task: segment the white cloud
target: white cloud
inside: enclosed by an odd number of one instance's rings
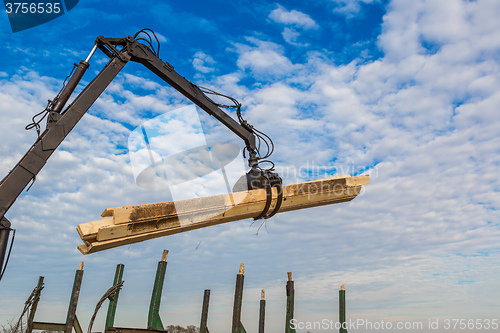
[[[300,35],[299,30],[319,29],[319,25],[308,15],[298,11],[294,10],[288,11],[283,6],[279,5],[268,15],[270,19],[277,23],[284,24],[285,27],[282,33],[283,37],[287,43],[292,45],[304,47],[309,45],[306,43],[301,43],[297,41]]]
[[[354,17],[359,14],[362,8],[362,4],[370,4],[380,2],[380,0],[331,0],[335,5],[334,12],[344,15],[349,19]]]
[[[139,88],[149,90],[153,90],[161,89],[161,85],[157,83],[139,76],[126,73],[122,74],[124,75],[126,82],[131,88]]]
[[[274,21],[282,24],[294,26],[299,28],[308,29],[316,29],[319,27],[315,21],[308,15],[299,11],[295,10],[287,11],[282,5],[277,5],[279,6],[270,12],[269,18]]]
[[[159,42],[164,43],[168,42],[167,38],[161,34],[157,32],[155,32],[156,37],[157,37]]]
[[[300,34],[299,32],[292,28],[285,27],[282,33],[284,40],[288,43],[292,45],[304,47],[310,46],[309,45],[308,43],[302,43],[298,42],[298,37],[299,39]]]
[[[270,42],[261,41],[254,38],[247,38],[253,45],[236,44],[236,52],[240,54],[237,63],[238,67],[244,70],[248,70],[258,77],[267,78],[280,78],[288,75],[294,67],[291,61],[283,55],[283,48],[277,44]]]
[[[268,75],[266,74],[282,76],[287,74],[289,69],[292,65],[289,59],[273,50],[260,48],[262,49],[255,49],[245,52],[238,60],[238,66],[243,69],[248,69],[257,74]]]
[[[215,60],[211,57],[203,52],[199,51],[194,55],[194,59],[192,61],[193,67],[198,71],[204,73],[209,73],[214,71],[214,68]]]
[[[493,32],[500,26],[493,14],[500,9],[498,3],[493,1],[479,5],[475,2],[471,2],[455,0],[439,1],[440,2],[415,1],[410,3],[403,1],[393,1],[390,5],[393,9],[384,16],[384,32],[379,38],[379,44],[388,57],[399,57],[411,54],[424,54],[428,52],[424,47],[425,43],[435,44],[436,48],[441,50],[443,56],[449,56],[451,61],[462,61],[469,62],[479,56],[479,52],[491,52],[499,48],[500,42]]]
[[[295,43],[297,38],[299,35],[300,34],[296,31],[290,28],[285,28],[282,34],[284,39],[289,43]]]

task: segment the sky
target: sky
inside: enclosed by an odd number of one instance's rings
[[[346,286],[348,319],[381,322],[423,322],[422,332],[455,331],[444,328],[451,319],[500,320],[500,228],[499,224],[500,104],[500,2],[493,0],[401,0],[239,1],[112,1],[81,0],[71,11],[45,24],[13,34],[6,13],[0,15],[1,54],[0,59],[0,175],[6,175],[36,139],[36,132],[23,129],[57,92],[74,64],[87,57],[97,36],[124,37],[147,27],[156,32],[160,42],[160,57],[188,80],[239,99],[245,119],[272,138],[276,147],[272,159],[285,184],[343,174],[370,174],[371,183],[351,202],[279,214],[266,222],[265,229],[250,220],[229,223],[83,256],[75,247],[81,243],[75,228],[78,224],[99,219],[102,211],[110,207],[171,200],[169,189],[145,189],[136,185],[128,144],[130,135],[145,121],[193,104],[138,64],[128,64],[105,91],[49,160],[29,191],[22,194],[6,215],[17,234],[9,265],[0,285],[0,325],[17,319],[40,275],[46,279],[35,320],[64,322],[74,274],[81,260],[86,265],[77,315],[85,330],[98,300],[112,284],[116,264],[125,264],[124,281],[115,322],[116,326],[146,327],[149,302],[157,264],[164,249],[170,250],[160,313],[164,325],[199,325],[204,288],[212,290],[208,324],[211,332],[226,332],[231,324],[235,277],[241,262],[245,264],[245,284],[242,321],[247,331],[257,331],[260,289],[267,290],[266,332],[282,332],[285,322],[287,272],[292,272],[295,283],[295,318],[301,323],[338,319],[338,291],[341,284]],[[203,113],[198,113],[206,138],[243,144],[234,135]],[[98,50],[76,93],[82,90],[108,61]],[[103,331],[105,309],[98,314],[93,331]],[[176,138],[184,145],[194,144],[188,134]],[[428,323],[438,321],[440,330],[428,329]],[[314,333],[334,330],[310,329]],[[363,326],[354,331],[371,331]]]

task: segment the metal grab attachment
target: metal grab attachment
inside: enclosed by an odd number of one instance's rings
[[[279,210],[283,201],[283,191],[281,183],[274,186],[275,187],[277,188],[277,193],[278,195],[276,204],[272,212],[271,213],[264,216],[264,219],[266,219],[270,218],[276,214]],[[269,199],[272,200],[272,199],[273,198]]]
[[[277,173],[272,172],[269,170],[264,170],[259,172],[259,176],[258,178],[259,182],[256,187],[259,188],[263,188],[257,186],[261,186],[265,187],[266,191],[266,202],[265,206],[263,210],[258,216],[254,217],[254,220],[264,219],[268,219],[275,215],[279,210],[283,201],[283,197],[282,180]],[[272,201],[272,189],[274,186],[277,190],[277,199],[276,204],[272,211],[268,214]],[[251,180],[248,184],[254,184]],[[248,173],[247,176],[249,176],[251,172]],[[255,181],[255,179],[252,180]]]
[[[262,212],[256,217],[254,217],[254,220],[264,219],[268,219],[275,215],[279,210],[281,206],[283,199],[283,193],[282,186],[279,182],[278,184],[271,185],[269,183],[266,187],[266,203],[264,208]],[[271,213],[267,214],[271,205],[272,201],[272,187],[276,187],[277,189],[277,201],[275,206]]]

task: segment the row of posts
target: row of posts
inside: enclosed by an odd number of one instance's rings
[[[109,301],[104,332],[109,333],[136,333],[157,331],[166,333],[159,314],[164,279],[166,272],[168,251],[164,250],[162,257],[158,265],[148,315],[147,329],[127,328],[120,328],[114,327],[114,323],[118,300],[119,288],[112,295],[108,297]],[[76,310],[83,276],[83,261],[76,272],[67,315],[66,322],[62,324],[33,321],[43,285],[44,277],[40,276],[37,286],[31,296],[32,300],[31,311],[29,311],[27,333],[37,330],[64,331],[66,333],[72,333],[73,327],[77,333],[83,333],[76,314]],[[241,321],[244,279],[244,265],[241,264],[236,279],[231,333],[247,333]],[[286,316],[285,333],[295,333],[292,323],[294,316],[294,283],[291,272],[288,272],[288,280],[286,286]],[[200,333],[209,333],[207,324],[208,318],[210,295],[210,290],[206,289],[204,293],[200,326]],[[343,284],[339,291],[339,320],[340,326],[339,333],[348,333],[342,324],[346,322],[345,290]],[[265,333],[265,310],[266,306],[265,291],[262,289],[260,303],[258,333]],[[124,264],[118,264],[116,269],[113,286],[123,283],[122,279],[124,270]]]

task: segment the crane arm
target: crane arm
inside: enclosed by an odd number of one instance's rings
[[[265,188],[269,194],[272,186],[281,188],[281,178],[271,170],[263,170],[258,167],[260,157],[256,143],[256,136],[252,126],[245,121],[238,123],[221,109],[197,86],[177,73],[172,65],[163,61],[146,45],[141,43],[133,37],[119,38],[106,38],[100,35],[96,40],[94,47],[86,59],[80,62],[70,79],[61,92],[49,103],[46,129],[39,136],[35,142],[15,166],[0,182],[0,272],[3,265],[10,230],[10,223],[5,216],[9,209],[22,192],[36,177],[52,154],[102,93],[129,61],[140,63],[150,70],[206,112],[213,116],[232,131],[245,142],[246,149],[249,153],[249,166],[251,170],[239,180],[245,185],[239,189],[248,189]],[[104,52],[110,59],[106,65],[97,75],[82,91],[68,107],[64,110],[65,105],[89,66],[89,62],[97,48]],[[265,211],[257,218],[265,218],[274,215],[276,209],[267,216],[268,204]]]

